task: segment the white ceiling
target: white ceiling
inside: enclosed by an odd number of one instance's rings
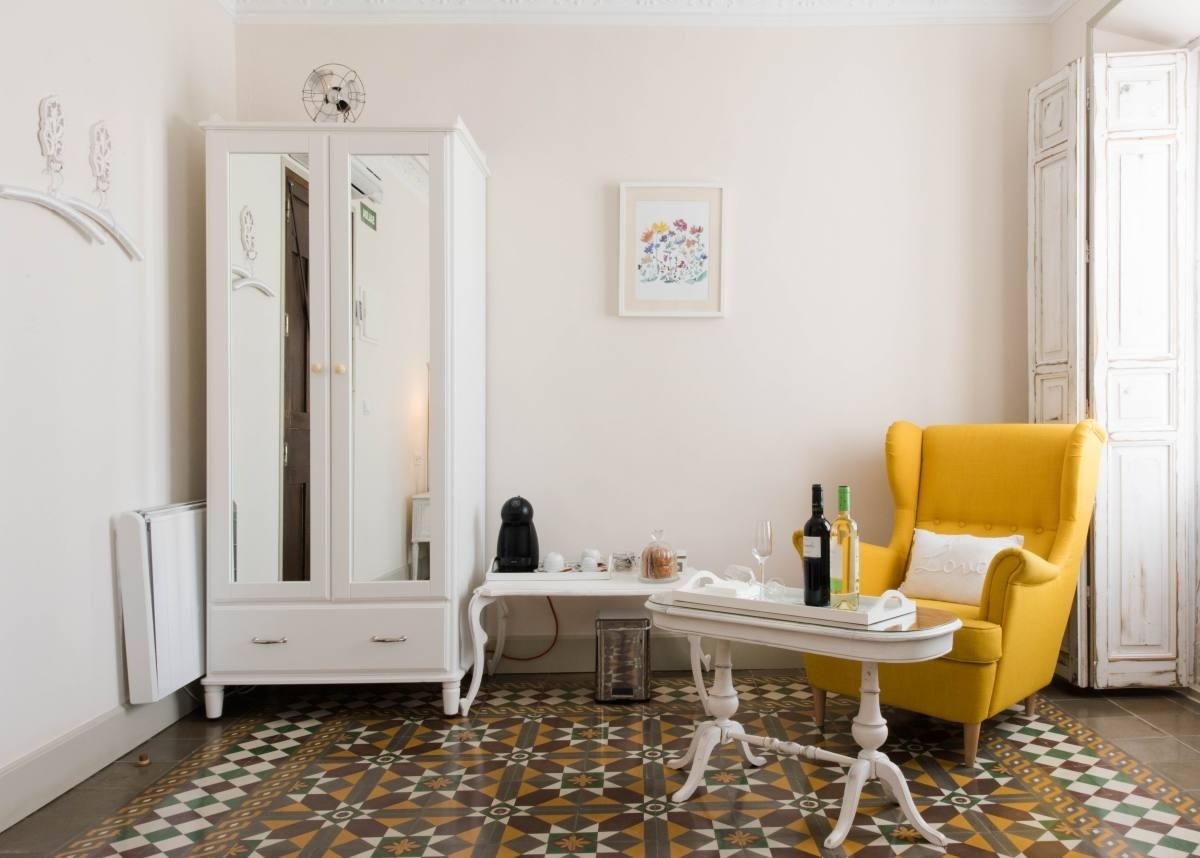
[[[413,21],[570,20],[606,23],[686,22],[691,23],[779,23],[803,25],[880,25],[918,23],[1047,23],[1076,0],[220,0],[237,18],[274,16]]]
[[[1096,26],[1100,29],[1154,42],[1170,47],[1181,47],[1200,35],[1200,0],[1122,0],[1119,4],[1107,13]]]

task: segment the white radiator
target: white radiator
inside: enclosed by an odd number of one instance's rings
[[[117,516],[115,523],[117,565],[122,607],[127,671],[131,703],[149,703],[161,699],[204,674],[205,562],[205,506],[202,501],[128,512]]]

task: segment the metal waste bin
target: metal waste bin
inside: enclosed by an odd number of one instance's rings
[[[596,686],[595,699],[599,702],[644,701],[650,699],[650,620],[646,618],[626,618],[601,616],[596,619]]]

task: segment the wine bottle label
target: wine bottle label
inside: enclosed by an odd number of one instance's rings
[[[819,559],[822,557],[821,548],[821,541],[820,537],[815,537],[805,536],[803,539],[803,557],[806,559]]]

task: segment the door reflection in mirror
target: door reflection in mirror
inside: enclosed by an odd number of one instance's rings
[[[231,488],[234,543],[232,573],[235,582],[305,581],[310,579],[309,537],[308,212],[308,174],[301,157],[282,154],[232,154],[229,158],[229,249],[231,276],[230,335]]]

